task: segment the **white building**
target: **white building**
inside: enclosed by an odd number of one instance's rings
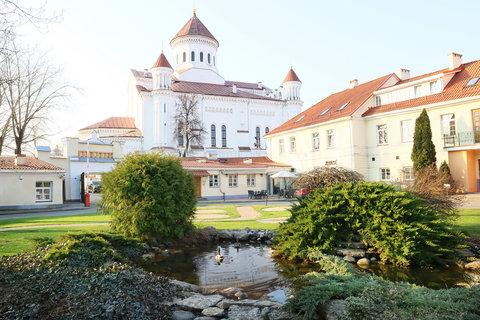
[[[264,135],[272,129],[300,112],[303,104],[300,98],[301,81],[291,68],[279,89],[272,90],[260,82],[251,83],[225,80],[217,68],[219,42],[193,12],[193,16],[180,30],[170,42],[173,54],[174,68],[162,52],[151,68],[144,70],[131,70],[128,83],[128,116],[133,118],[136,126],[143,135],[143,150],[162,150],[177,154],[182,142],[174,133],[175,129],[174,117],[179,101],[178,97],[183,94],[195,95],[199,99],[198,110],[205,132],[202,145],[194,145],[188,153],[191,156],[202,156],[214,154],[220,157],[239,157],[262,156],[266,154]]]
[[[334,93],[280,126],[272,130],[266,138],[268,143],[268,155],[273,160],[289,164],[301,173],[324,165],[341,166],[356,170],[370,180],[397,181],[413,179],[411,154],[415,121],[424,107],[430,118],[432,133],[432,139],[436,147],[437,165],[446,160],[449,164],[453,178],[468,192],[480,192],[480,60],[462,64],[461,54],[451,53],[448,60],[448,67],[440,70],[410,78],[410,70],[404,69],[361,84],[356,80],[351,81],[348,89]]]

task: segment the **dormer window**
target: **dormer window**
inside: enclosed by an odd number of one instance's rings
[[[320,115],[324,115],[328,113],[331,109],[331,107],[328,108],[323,111],[322,111]]]
[[[343,104],[338,108],[338,111],[340,111],[344,109],[348,106],[349,102],[347,102]],[[377,98],[379,98],[378,96]]]
[[[200,62],[203,62],[204,58],[203,60],[203,52],[200,52]]]
[[[414,87],[414,96],[415,98],[420,97],[421,93],[421,85],[417,85],[415,86]]]
[[[430,93],[436,93],[440,91],[439,88],[439,83],[436,79],[436,81],[431,81],[430,84]]]
[[[479,83],[480,83],[480,77],[474,77],[469,80],[465,86],[466,87],[470,87],[475,85]]]
[[[381,100],[381,96],[375,96],[375,106],[381,106],[382,102]]]

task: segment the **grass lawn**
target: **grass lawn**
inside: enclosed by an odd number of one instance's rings
[[[55,225],[64,224],[92,223],[109,222],[110,220],[110,215],[103,215],[96,212],[92,212],[90,213],[84,213],[76,215],[67,216],[39,217],[29,217],[19,218],[4,220],[0,220],[0,228],[10,228],[32,226],[50,225],[55,224]]]
[[[236,218],[240,217],[240,215],[237,210],[237,206],[233,205],[223,205],[219,204],[221,205],[201,205],[197,207],[197,211],[208,210],[223,210],[226,212],[221,212],[215,213],[213,214],[225,215],[229,215],[227,216],[229,217],[224,219]]]
[[[465,233],[470,236],[480,237],[480,209],[461,209],[459,218],[456,223],[459,227],[459,229]]]
[[[268,206],[262,205],[253,206],[253,207],[261,216],[260,220],[261,219],[277,218],[284,217],[290,217],[291,213],[287,210],[273,211],[264,211],[263,209],[267,208],[271,208],[280,207],[278,206],[272,205]]]

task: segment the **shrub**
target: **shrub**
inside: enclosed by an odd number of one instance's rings
[[[399,265],[440,263],[453,258],[456,250],[464,237],[455,232],[451,223],[452,216],[437,212],[423,199],[407,191],[401,191],[390,185],[380,183],[361,182],[338,184],[326,189],[317,189],[291,209],[292,214],[286,223],[280,225],[276,238],[275,248],[288,259],[308,259],[308,253],[314,250],[327,254],[334,253],[341,242],[347,242],[360,236],[363,242],[377,251],[383,261]]]
[[[109,173],[104,174],[102,193],[102,210],[112,215],[112,228],[128,236],[140,237],[144,239],[157,238],[168,240],[179,238],[192,228],[192,220],[196,204],[196,199],[194,193],[193,177],[183,169],[178,159],[157,154],[134,154],[128,156]]]
[[[355,171],[340,167],[328,167],[324,166],[302,174],[294,183],[295,188],[308,188],[309,190],[313,190],[319,188],[325,188],[331,186],[335,184],[346,182],[357,182],[363,180],[363,176]]]
[[[413,163],[413,168],[415,172],[417,172],[424,168],[436,163],[436,155],[435,146],[432,141],[432,134],[430,125],[430,121],[427,113],[424,108],[420,115],[416,120],[415,125],[413,146],[411,156]]]

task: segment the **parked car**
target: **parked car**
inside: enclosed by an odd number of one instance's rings
[[[299,198],[307,196],[310,192],[311,191],[307,188],[300,188],[295,191],[295,196],[297,197],[301,197]]]
[[[101,182],[99,181],[91,181],[88,186],[87,189],[88,192],[91,193],[100,193],[101,191]]]

